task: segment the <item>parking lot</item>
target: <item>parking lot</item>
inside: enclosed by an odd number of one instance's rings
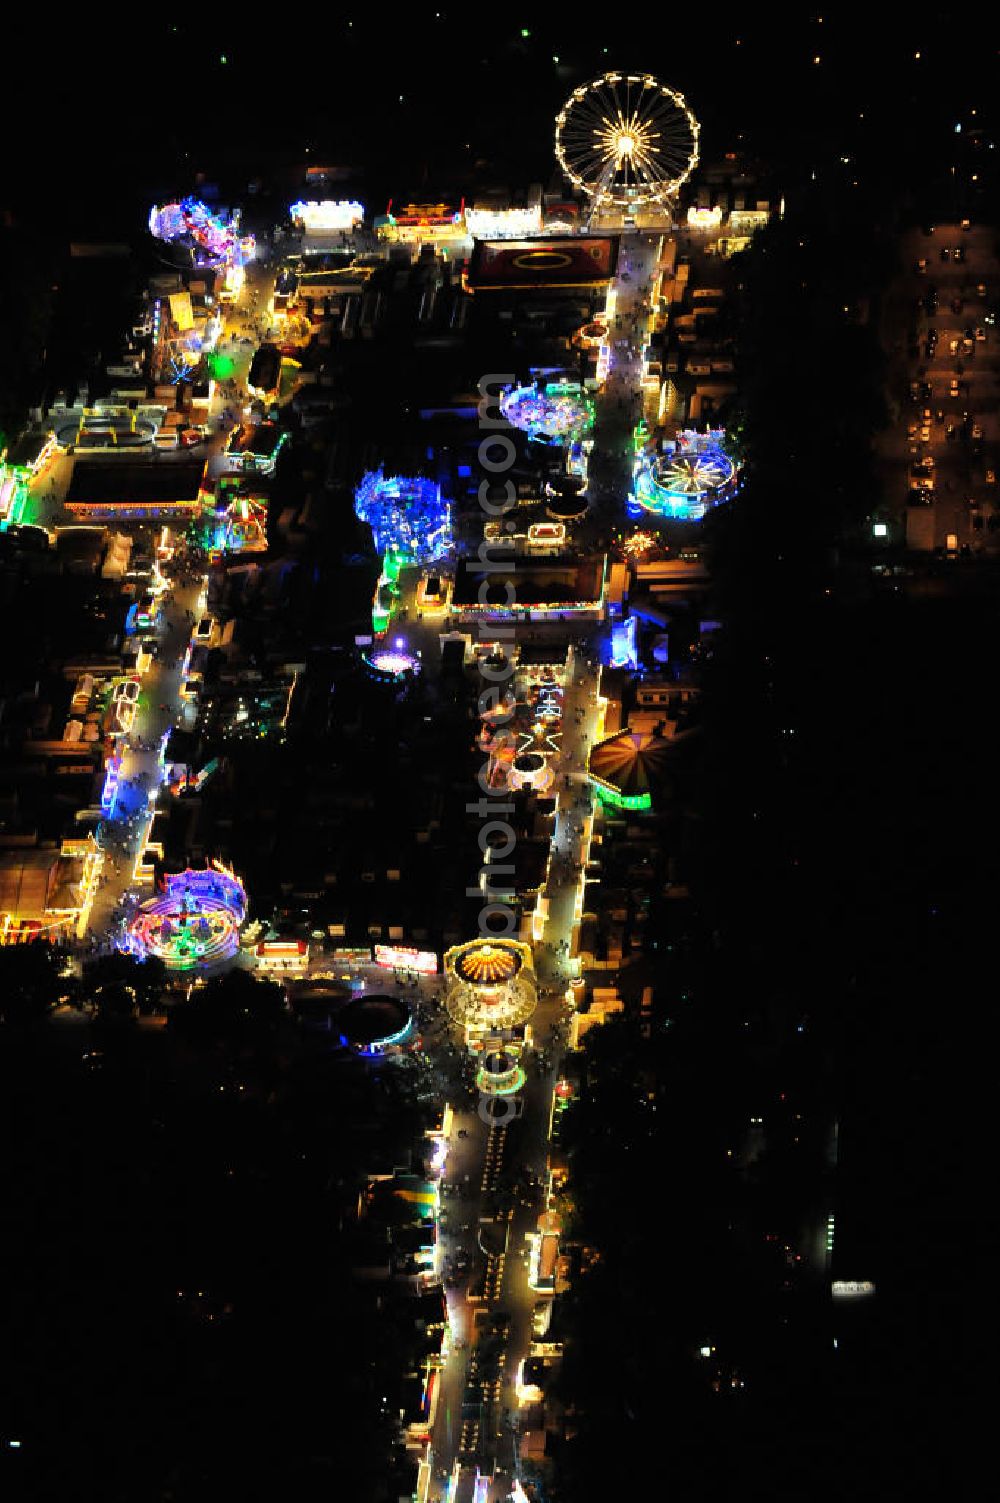
[[[889,356],[894,420],[880,442],[895,539],[912,548],[955,556],[1000,550],[1000,513],[997,506],[996,461],[1000,431],[996,410],[1000,356],[1000,334],[997,323],[1000,276],[993,231],[976,226],[944,225],[914,229],[903,241],[903,272],[888,299],[882,330]]]

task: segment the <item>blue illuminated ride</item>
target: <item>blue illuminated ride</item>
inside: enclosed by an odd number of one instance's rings
[[[171,385],[177,385],[190,379],[196,367],[182,356],[171,355],[170,360],[171,369],[169,379]]]
[[[371,525],[376,549],[381,554],[394,553],[401,564],[419,564],[440,559],[449,552],[453,544],[451,504],[442,497],[440,484],[424,478],[385,477],[382,467],[365,474],[355,492],[355,512],[358,519]]]
[[[637,618],[633,614],[622,620],[613,622],[611,630],[610,647],[608,662],[611,667],[635,670],[638,666],[637,627]]]
[[[720,429],[701,433],[686,429],[664,445],[663,450],[643,449],[636,456],[633,473],[633,488],[628,511],[636,517],[644,512],[677,520],[700,521],[709,508],[728,498],[732,491],[736,473],[735,463],[723,447],[724,431]]]

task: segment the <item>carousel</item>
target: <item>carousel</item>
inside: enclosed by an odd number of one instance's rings
[[[516,1095],[526,1083],[526,1073],[515,1054],[508,1049],[498,1048],[485,1054],[476,1074],[476,1085],[481,1094],[488,1096]]]
[[[665,789],[671,743],[665,738],[651,734],[635,732],[626,728],[599,742],[592,750],[589,761],[589,779],[602,803],[625,811],[648,812],[653,808],[654,792]]]
[[[468,1030],[487,1031],[516,1027],[524,1023],[536,1010],[537,996],[529,945],[507,938],[484,938],[450,948],[444,956],[446,987],[445,1005],[450,1016]]]

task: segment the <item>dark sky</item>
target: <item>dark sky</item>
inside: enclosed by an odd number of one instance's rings
[[[348,5],[339,14],[275,8],[246,24],[239,8],[183,13],[177,8],[109,10],[57,30],[45,19],[21,18],[17,51],[25,66],[8,70],[4,91],[9,137],[5,203],[58,218],[66,205],[109,222],[132,199],[185,188],[199,168],[213,180],[242,175],[258,160],[267,172],[285,160],[324,160],[363,166],[371,195],[461,189],[476,161],[488,164],[478,175],[501,182],[545,181],[552,170],[552,118],[572,87],[610,68],[648,70],[685,93],[703,124],[703,157],[742,147],[794,171],[852,156],[872,171],[918,178],[929,155],[947,154],[955,111],[989,108],[984,81],[996,73],[998,28],[993,22],[962,28],[903,14],[887,34],[862,7],[796,11],[790,19],[773,7],[631,5],[605,8],[608,22],[585,20],[585,8],[523,9],[412,6],[400,17],[391,8]]]

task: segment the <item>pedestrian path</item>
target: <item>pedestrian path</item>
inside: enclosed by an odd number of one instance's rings
[[[545,889],[548,911],[541,940],[536,947],[536,971],[542,983],[565,985],[571,975],[574,931],[583,910],[584,881],[593,826],[592,798],[587,781],[588,758],[597,734],[599,718],[598,698],[600,667],[579,648],[570,648],[564,699],[559,782],[548,878]]]
[[[135,862],[146,836],[153,801],[162,781],[160,750],[164,735],[173,724],[183,724],[187,707],[180,695],[181,667],[191,629],[190,618],[197,618],[205,581],[201,575],[176,580],[162,607],[158,657],[143,676],[134,727],[123,747],[119,794],[113,819],[105,821],[102,842],[109,858],[92,913],[90,927],[92,949],[112,947],[120,936],[124,920],[149,893],[148,885],[135,880]]]
[[[607,378],[597,395],[595,418],[595,448],[591,458],[594,498],[623,506],[631,488],[634,428],[645,415],[642,382],[642,352],[648,337],[651,286],[654,279],[657,237],[638,235],[624,241],[614,289],[614,313],[609,326],[610,356]]]

